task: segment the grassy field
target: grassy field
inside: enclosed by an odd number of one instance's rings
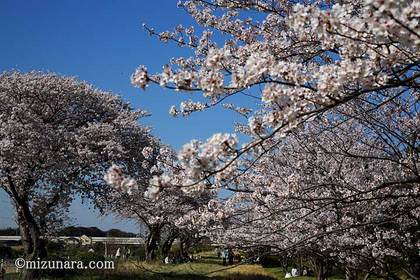
[[[256,264],[235,264],[231,266],[223,266],[220,259],[215,256],[213,251],[206,254],[202,254],[202,259],[198,262],[179,264],[163,264],[159,262],[151,263],[132,261],[119,262],[114,270],[102,271],[84,271],[63,277],[58,278],[50,277],[45,277],[42,279],[49,280],[57,279],[64,280],[144,280],[232,280],[269,280],[284,279],[284,272],[279,268],[264,268],[260,265]],[[14,280],[18,278],[13,270],[9,270],[5,280]],[[306,277],[296,277],[292,280],[309,280],[314,278]]]
[[[256,280],[267,280],[284,279],[284,274],[280,269],[274,268],[263,268],[262,266],[254,264],[244,264],[229,266],[223,266],[219,264],[211,263],[189,263],[176,265],[172,264],[165,265],[158,263],[154,264],[139,262],[126,262],[118,265],[117,269],[110,271],[105,271],[101,272],[95,271],[85,272],[80,275],[69,276],[62,278],[43,278],[47,279],[86,280],[126,280],[130,279],[147,280],[164,280],[168,279],[191,280]],[[13,280],[17,278],[17,274],[7,274],[6,280]],[[293,280],[307,280],[312,279],[305,277],[297,277]]]
[[[206,263],[191,263],[174,265],[169,263],[169,265],[131,262],[126,262],[118,266],[115,270],[100,272],[96,271],[84,272],[81,276],[74,275],[59,279],[78,280],[100,280],[105,279],[114,280],[137,279],[141,280],[145,279],[156,280],[174,279],[187,280],[211,279],[218,280],[271,280],[278,279],[282,275],[274,270],[267,270],[258,265],[235,265],[226,267],[218,264]],[[7,274],[6,280],[16,279],[17,274]],[[47,279],[58,279],[56,278],[44,278]]]

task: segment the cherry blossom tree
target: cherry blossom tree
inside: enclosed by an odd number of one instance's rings
[[[113,162],[123,165],[132,160],[131,153],[135,147],[141,152],[142,148],[150,145],[154,140],[148,128],[140,127],[137,122],[146,113],[141,111],[133,111],[130,106],[119,98],[70,77],[65,77],[50,73],[46,74],[35,72],[24,73],[16,72],[4,72],[0,76],[0,187],[6,191],[15,207],[26,258],[29,261],[44,257],[46,253],[44,241],[41,236],[47,234],[50,224],[56,222],[62,211],[68,207],[76,193],[85,198],[94,198],[107,192],[109,188],[103,178],[106,171]],[[24,273],[23,279],[31,279],[36,276],[36,271],[29,270]],[[137,172],[146,172],[140,168]]]
[[[252,133],[247,142],[240,146],[236,135],[216,135],[204,142],[195,141],[185,147],[179,154],[180,161],[185,171],[182,186],[189,186],[211,180],[211,186],[223,186],[239,166],[237,160],[257,151],[260,156],[270,147],[270,139],[283,137],[300,124],[312,119],[356,98],[380,98],[382,90],[413,90],[418,88],[418,70],[420,36],[418,32],[418,19],[420,7],[417,1],[392,1],[370,0],[342,1],[281,1],[193,0],[180,2],[179,6],[192,16],[198,25],[189,27],[177,26],[174,31],[157,32],[152,28],[144,26],[150,33],[164,42],[173,42],[184,48],[191,49],[192,56],[175,58],[163,67],[162,73],[150,74],[146,66],[140,66],[132,76],[132,84],[144,90],[150,83],[179,91],[194,93],[202,97],[184,100],[179,107],[173,106],[170,110],[170,114],[187,116],[193,113],[220,106],[237,112],[247,120],[242,127]],[[167,185],[178,185],[179,181],[159,181]]]
[[[252,167],[243,175],[234,179],[229,188],[236,192],[225,201],[214,200],[200,210],[191,212],[184,218],[186,224],[193,222],[201,225],[203,233],[220,242],[243,248],[266,247],[273,253],[293,252],[311,258],[318,270],[318,278],[325,278],[325,266],[330,258],[347,268],[349,278],[354,278],[354,270],[396,279],[391,264],[398,264],[410,277],[415,278],[420,274],[418,249],[419,251],[420,179],[418,168],[419,164],[418,111],[418,92],[382,92],[382,98],[364,100],[359,98],[336,108],[335,112],[307,123],[283,138],[282,143],[268,152],[255,163],[253,158],[240,164],[242,168]]]
[[[157,178],[174,176],[178,172],[176,166],[176,154],[171,148],[162,144],[157,139],[152,145],[144,147],[140,154],[132,152],[134,158],[132,162],[124,167],[113,165],[105,176],[106,181],[113,187],[113,191],[107,193],[101,202],[101,208],[108,212],[115,213],[124,218],[136,219],[145,230],[145,245],[146,261],[155,261],[159,250],[161,257],[166,258],[175,240],[179,239],[184,253],[188,248],[186,241],[192,240],[191,236],[195,233],[191,228],[187,230],[177,225],[177,221],[187,213],[196,209],[208,201],[215,194],[206,190],[196,191],[193,196],[178,188],[166,188],[162,191],[156,190],[160,194],[157,196],[148,194],[154,189],[149,187],[149,181]],[[139,173],[138,169],[149,171]]]
[[[298,249],[313,257],[320,269],[319,278],[326,278],[322,268],[329,257],[334,257],[350,271],[356,267],[392,278],[388,265],[398,260],[409,275],[418,276],[418,253],[419,188],[418,89],[420,36],[418,32],[419,4],[415,1],[358,0],[354,1],[278,1],[192,0],[179,2],[179,6],[192,16],[198,25],[187,27],[177,26],[174,31],[158,32],[146,25],[146,30],[164,42],[173,42],[184,48],[191,48],[191,56],[174,58],[157,74],[150,73],[146,66],[141,66],[132,74],[132,84],[143,89],[152,84],[197,96],[169,109],[172,116],[183,116],[220,106],[236,112],[245,119],[234,128],[246,140],[241,142],[235,134],[215,134],[206,141],[193,140],[182,148],[177,157],[175,173],[152,176],[147,194],[155,198],[172,186],[188,191],[225,188],[233,192],[227,200],[213,199],[196,210],[188,212],[179,222],[187,226],[201,226],[202,232],[221,242],[246,248],[265,247],[276,253]]]
[[[172,31],[158,32],[145,24],[147,32],[165,42],[172,42],[191,50],[191,56],[174,58],[157,74],[150,73],[146,66],[141,66],[132,74],[132,84],[142,89],[152,84],[197,96],[169,109],[172,116],[185,116],[220,106],[238,113],[245,121],[236,125],[236,132],[248,140],[241,143],[235,134],[215,134],[206,141],[193,140],[184,146],[178,154],[179,176],[153,178],[151,195],[157,195],[167,187],[218,189],[222,187],[234,192],[225,202],[215,199],[196,211],[192,211],[185,216],[185,224],[201,224],[204,233],[223,243],[239,244],[242,248],[264,246],[278,252],[303,249],[323,258],[333,256],[349,269],[357,267],[390,277],[389,260],[402,262],[401,266],[411,276],[418,277],[418,246],[419,183],[418,92],[420,35],[418,29],[420,6],[416,1],[357,0],[353,1],[280,1],[192,0],[179,2],[179,6],[192,16],[198,25],[187,27],[180,25]]]

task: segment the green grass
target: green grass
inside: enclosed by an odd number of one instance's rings
[[[70,276],[58,279],[68,280],[126,280],[130,279],[137,280],[212,280],[274,280],[278,279],[276,275],[266,270],[259,265],[251,265],[245,264],[229,266],[223,266],[219,264],[209,263],[193,263],[173,265],[173,264],[166,265],[158,263],[153,264],[140,262],[126,262],[120,264],[115,270],[102,272],[94,271],[84,272],[80,275]],[[7,280],[17,279],[17,275],[8,274]],[[46,279],[56,279],[58,278],[43,278]]]
[[[97,278],[74,278],[71,280],[91,280],[108,279],[112,280],[129,279],[148,279],[155,280],[160,279],[164,280],[168,279],[191,280],[207,279],[218,280],[255,280],[259,279],[264,280],[273,280],[277,279],[275,275],[266,271],[260,265],[244,265],[223,266],[219,264],[211,263],[191,263],[174,265],[170,264],[169,265],[157,264],[128,262],[120,266],[114,271],[106,273]]]
[[[223,266],[220,259],[215,256],[214,252],[200,253],[202,259],[198,262],[179,264],[163,264],[159,262],[151,263],[132,261],[119,262],[114,270],[100,271],[77,271],[66,277],[58,278],[49,277],[42,280],[52,280],[56,279],[65,280],[176,280],[270,280],[284,279],[285,272],[278,268],[264,268],[260,265],[256,264],[237,264],[230,266]],[[7,274],[6,280],[13,280],[18,279],[18,275],[9,270],[9,274]],[[313,277],[296,277],[292,280],[313,280]]]

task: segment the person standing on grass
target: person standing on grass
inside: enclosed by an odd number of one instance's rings
[[[233,265],[234,255],[233,250],[230,248],[229,247],[228,254],[229,265]]]
[[[226,263],[227,257],[227,250],[225,249],[223,249],[221,253],[222,260],[223,262],[223,266],[225,266],[228,264]]]
[[[121,252],[119,247],[116,252],[115,257],[116,261],[118,262],[121,256]]]
[[[3,259],[0,261],[0,279],[4,279],[5,277],[5,275],[6,271],[5,271]]]

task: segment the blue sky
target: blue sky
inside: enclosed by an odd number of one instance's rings
[[[192,19],[181,9],[177,8],[177,0],[142,1],[138,0],[126,0],[122,1],[110,0],[42,0],[0,0],[0,71],[15,69],[22,71],[36,70],[56,72],[65,75],[75,76],[94,85],[100,89],[112,91],[131,103],[134,108],[142,108],[153,114],[141,123],[153,127],[153,133],[177,149],[192,138],[205,139],[215,132],[232,131],[232,122],[225,121],[232,118],[232,113],[220,110],[198,114],[187,118],[171,118],[168,113],[169,107],[180,102],[186,95],[155,87],[151,87],[144,92],[132,86],[129,79],[131,74],[138,65],[146,65],[151,72],[157,72],[172,57],[190,54],[186,49],[180,49],[174,44],[163,44],[148,35],[141,26],[144,22],[158,30],[173,29],[179,22],[186,26],[193,24]],[[88,205],[82,204],[79,199],[71,206],[71,215],[76,225],[97,226],[103,229],[118,228],[136,231],[139,227],[129,222],[118,222],[113,217],[99,218],[95,212],[88,209]],[[0,190],[0,227],[14,226],[14,212],[5,193]]]

